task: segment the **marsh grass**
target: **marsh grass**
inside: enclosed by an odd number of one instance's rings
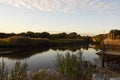
[[[25,48],[28,47],[43,47],[41,46],[45,47],[49,45],[49,43],[48,39],[42,38],[44,39],[40,38],[33,38],[22,36],[11,36],[13,37],[4,38],[0,38],[0,47],[19,47],[17,48],[22,47],[22,48],[25,47]]]
[[[18,60],[15,64],[14,68],[11,70],[10,80],[17,80],[15,79],[20,80],[26,80],[27,78],[27,68],[28,64],[27,66],[26,62],[21,64]]]
[[[80,50],[78,53],[74,54],[72,54],[68,52],[64,55],[62,54],[58,54],[54,63],[58,72],[63,76],[64,76],[66,80],[92,80],[90,79],[94,71],[94,68],[92,64],[86,61],[83,61],[82,58],[82,53]]]
[[[21,61],[16,61],[16,62],[13,69],[9,72],[8,73],[8,69],[3,59],[1,64],[0,62],[0,80],[27,80],[27,68],[28,64],[27,66],[26,62],[24,63],[19,62]]]
[[[0,38],[0,47],[16,48],[31,48],[32,46],[32,48],[47,47],[53,47],[68,46],[75,46],[84,45],[88,45],[88,41],[87,41],[83,39],[58,39],[52,40],[45,38],[34,38],[23,36],[10,36],[12,37],[4,38]]]
[[[116,40],[110,39],[105,39],[104,42],[104,44],[109,45],[120,45],[120,39],[114,39]]]
[[[8,80],[8,70],[5,63],[4,64],[4,60],[2,60],[2,62],[0,64],[0,80]]]

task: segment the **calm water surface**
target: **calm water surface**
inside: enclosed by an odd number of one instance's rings
[[[99,52],[91,48],[87,49],[89,50],[79,49],[74,51],[68,50],[63,50],[55,49],[57,50],[49,49],[45,51],[39,52],[35,52],[35,53],[31,55],[21,59],[20,57],[20,61],[23,62],[27,61],[27,62],[29,66],[28,68],[30,68],[28,69],[33,71],[36,70],[43,68],[50,68],[54,69],[54,67],[55,67],[53,63],[55,60],[55,58],[58,53],[62,54],[66,54],[64,53],[69,52],[75,54],[81,50],[83,53],[82,57],[84,61],[85,60],[90,61],[91,63],[99,65],[101,61],[100,60],[99,56],[95,53]],[[4,57],[2,56],[1,58],[0,56],[0,61],[2,61],[2,58],[3,58],[5,63],[6,63],[10,70],[12,68],[16,61],[17,60],[19,59],[8,57],[10,56],[4,56]],[[99,64],[97,64],[97,61],[99,61]],[[13,53],[12,55],[15,57]]]

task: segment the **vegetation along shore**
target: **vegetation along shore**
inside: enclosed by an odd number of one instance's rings
[[[59,46],[66,46],[66,45],[70,46],[85,44],[102,44],[100,43],[104,40],[105,41],[106,39],[106,43],[107,45],[110,44],[110,45],[119,44],[120,42],[120,30],[112,30],[107,34],[101,34],[94,36],[80,36],[82,35],[75,33],[77,32],[73,32],[68,34],[64,32],[63,33],[53,34],[47,33],[49,32],[36,33],[29,31],[25,33],[17,33],[19,34],[11,33],[0,33],[0,47],[9,47],[7,48],[11,47],[9,48],[14,47],[14,48],[16,47],[20,48],[21,46],[22,48],[25,47],[25,48],[30,47],[35,48],[40,47],[44,47]],[[113,41],[109,40],[112,39]],[[114,41],[114,43],[112,42]]]

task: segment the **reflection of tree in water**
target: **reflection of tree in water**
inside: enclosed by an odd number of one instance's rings
[[[97,51],[102,49],[102,45],[98,44],[94,44],[96,45],[91,45],[91,47]]]
[[[12,49],[14,48],[9,49],[3,48],[5,49],[0,49],[0,51],[13,51],[13,53],[2,55],[0,55],[1,57],[5,57],[10,59],[14,59],[12,60],[17,59],[25,59],[30,57],[36,54],[42,53],[42,52],[50,50],[48,49],[59,50],[63,50],[61,51],[69,50],[75,52],[76,50],[80,50],[81,48],[87,50],[88,50],[89,46],[87,45],[81,45],[79,46],[68,46],[58,47],[44,48],[16,48]]]
[[[90,45],[83,45],[80,47],[86,50],[88,50],[89,46]]]
[[[43,53],[41,52],[47,51],[50,49],[48,48],[39,48],[35,49],[29,48],[30,49],[25,48],[27,49],[23,48],[18,48],[20,49],[16,48],[18,49],[10,49],[14,52],[13,53],[2,55],[0,55],[2,57],[6,57],[10,59],[25,59],[30,57],[36,54]]]
[[[88,50],[89,46],[90,45],[81,45],[77,46],[69,46],[57,47],[51,47],[51,49],[56,50],[62,50],[63,51],[68,50],[73,51],[80,50],[82,48],[86,50]]]

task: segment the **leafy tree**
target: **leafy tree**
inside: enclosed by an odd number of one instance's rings
[[[40,33],[39,37],[42,38],[49,38],[50,36],[51,35],[47,32],[44,32]]]
[[[112,39],[120,39],[120,30],[111,30],[108,35],[109,35],[109,38]]]
[[[78,36],[76,32],[71,32],[73,33],[69,33],[68,36],[69,39],[77,39],[77,35]]]
[[[26,33],[27,37],[33,37],[31,38],[36,37],[35,33],[30,31],[29,31]]]
[[[102,41],[104,40],[102,39],[105,39],[107,35],[105,34],[100,34],[98,35],[93,37],[93,41],[99,43]]]
[[[63,32],[64,33],[59,33],[58,35],[60,40],[61,39],[66,39],[67,37],[67,33]]]

